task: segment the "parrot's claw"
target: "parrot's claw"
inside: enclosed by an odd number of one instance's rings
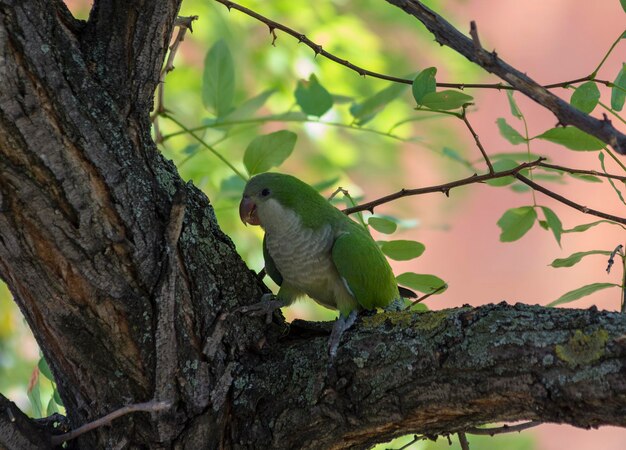
[[[267,324],[271,323],[273,314],[276,309],[279,309],[286,305],[284,301],[278,300],[271,300],[274,296],[271,294],[264,294],[259,302],[254,304],[250,305],[243,306],[237,309],[237,311],[245,314],[256,315],[265,315],[266,321]]]
[[[357,311],[353,309],[347,317],[340,315],[338,319],[334,322],[328,344],[330,361],[329,362],[331,366],[336,355],[341,338],[344,332],[348,330],[355,322],[357,317]]]

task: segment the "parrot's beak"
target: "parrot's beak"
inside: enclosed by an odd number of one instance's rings
[[[256,211],[256,205],[253,200],[246,196],[244,196],[241,201],[239,207],[239,212],[241,220],[244,224],[244,225],[248,224],[255,225],[261,225]]]

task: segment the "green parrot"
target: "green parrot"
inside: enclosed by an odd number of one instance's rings
[[[341,335],[353,324],[359,311],[385,307],[401,296],[391,268],[379,247],[364,227],[356,223],[332,205],[312,187],[292,176],[278,173],[263,173],[253,177],[247,182],[239,208],[240,218],[244,224],[259,225],[265,230],[263,246],[266,273],[280,286],[276,302],[264,302],[271,310],[292,304],[297,298],[307,295],[321,305],[340,312],[339,318],[334,325],[329,344],[329,351],[331,358],[335,356]]]

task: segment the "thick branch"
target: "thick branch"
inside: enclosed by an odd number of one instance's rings
[[[48,435],[30,419],[17,408],[17,406],[0,394],[0,448],[5,449],[45,450],[50,448]]]
[[[422,22],[440,44],[448,46],[457,51],[471,61],[479,65],[489,72],[495,74],[538,103],[553,112],[562,125],[573,125],[610,145],[620,154],[626,154],[626,136],[614,127],[609,120],[600,120],[592,117],[573,107],[553,94],[526,75],[506,63],[493,52],[488,52],[482,48],[477,46],[474,41],[462,34],[443,18],[416,0],[386,0],[391,4],[395,5]]]
[[[626,315],[590,310],[549,309],[537,306],[500,304],[473,308],[468,307],[425,313],[385,313],[362,318],[343,340],[335,364],[337,373],[329,376],[326,371],[325,347],[327,336],[299,338],[297,323],[282,344],[275,344],[266,355],[245,361],[234,386],[232,411],[237,422],[233,432],[243,445],[279,448],[367,448],[377,442],[410,433],[435,435],[465,430],[484,423],[519,420],[535,420],[569,424],[584,428],[608,425],[626,426],[624,413],[626,353],[625,337]]]
[[[132,110],[146,114],[152,107],[152,99],[160,77],[160,71],[164,56],[167,49],[173,26],[182,0],[96,0],[81,39],[83,51],[93,73],[112,96],[120,108],[127,113]]]

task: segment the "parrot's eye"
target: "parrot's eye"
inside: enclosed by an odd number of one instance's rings
[[[261,196],[266,197],[269,195],[270,195],[270,190],[268,188],[264,188],[261,192]]]

